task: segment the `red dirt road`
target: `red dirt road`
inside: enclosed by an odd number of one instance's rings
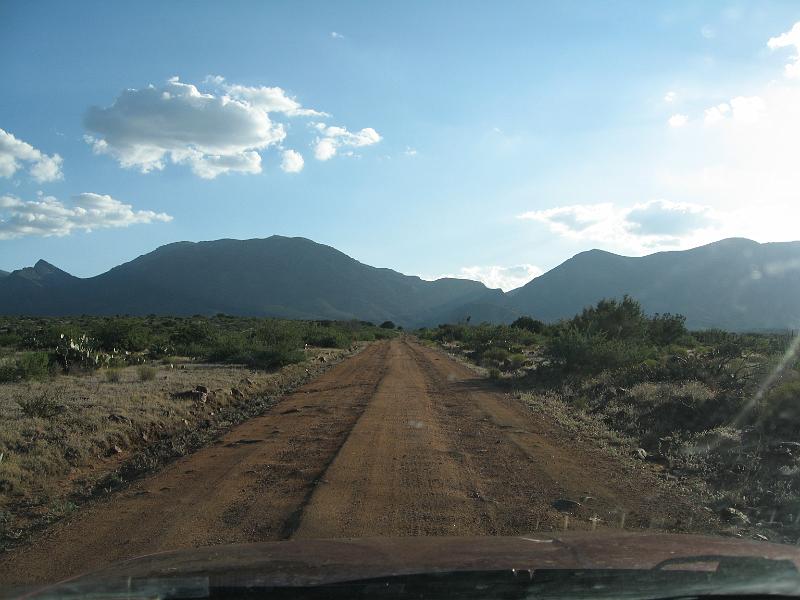
[[[270,411],[233,429],[213,445],[180,459],[160,472],[84,508],[36,537],[33,543],[0,556],[0,583],[26,583],[57,580],[133,556],[177,548],[298,538],[436,535],[510,535],[565,528],[670,526],[703,530],[705,518],[690,501],[659,480],[649,466],[619,459],[588,443],[577,443],[552,420],[491,387],[489,383],[445,355],[405,338],[374,344],[277,403]],[[559,498],[581,502],[565,514],[552,506]]]

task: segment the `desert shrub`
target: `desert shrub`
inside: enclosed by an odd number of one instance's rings
[[[620,339],[624,340],[643,339],[647,325],[647,320],[638,301],[626,295],[619,302],[615,299],[604,299],[599,301],[596,306],[585,308],[580,315],[573,318],[569,323],[573,327],[579,331],[596,334],[602,334],[609,339]]]
[[[157,375],[157,369],[151,366],[147,365],[139,365],[137,368],[137,373],[139,380],[143,382],[155,380]]]
[[[112,368],[106,370],[104,374],[107,382],[112,383],[119,383],[122,378],[121,369]]]
[[[185,352],[186,348],[200,348],[207,347],[214,344],[219,337],[219,333],[206,321],[193,320],[179,325],[169,334],[169,343],[181,350],[188,355],[192,352]]]
[[[523,354],[512,354],[507,361],[507,369],[511,371],[515,371],[523,367],[526,359]]]
[[[795,379],[778,384],[771,389],[762,400],[758,409],[757,419],[761,430],[773,436],[781,436],[793,439],[800,439],[800,379]]]
[[[0,382],[8,382],[32,380],[40,380],[44,379],[50,375],[50,362],[49,355],[44,352],[28,352],[12,359],[6,359],[0,366]]]
[[[313,346],[327,348],[346,348],[351,344],[352,340],[345,332],[329,327],[312,326],[303,336],[304,343]]]
[[[542,333],[545,328],[545,324],[541,321],[528,316],[522,316],[511,323],[511,327],[526,330],[532,333]]]
[[[482,352],[482,358],[483,362],[489,365],[493,364],[495,365],[499,365],[506,361],[509,357],[509,352],[503,348],[495,347],[491,347]]]
[[[138,319],[115,318],[109,319],[95,327],[93,335],[104,349],[109,352],[115,349],[120,350],[136,352],[145,350],[152,343],[151,331]]]
[[[25,415],[32,418],[51,418],[58,414],[61,410],[61,406],[55,393],[51,391],[42,391],[17,400],[17,404]]]
[[[559,335],[550,338],[547,345],[547,351],[551,359],[562,365],[567,372],[582,373],[597,373],[606,369],[614,369],[637,362],[641,362],[650,357],[648,349],[636,343],[618,339],[609,339],[604,332],[596,333],[588,331],[581,331],[573,326],[561,331]]]
[[[385,329],[395,329],[395,325],[392,321],[388,320],[380,324],[380,328]]]
[[[675,343],[685,336],[687,332],[685,325],[686,318],[681,315],[675,315],[668,313],[663,314],[655,314],[649,321],[647,327],[647,337],[655,344],[664,346]]]
[[[493,380],[499,380],[501,377],[501,373],[499,369],[495,367],[489,369],[488,373],[488,377]]]

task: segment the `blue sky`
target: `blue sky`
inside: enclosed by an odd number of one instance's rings
[[[597,247],[629,255],[689,247],[736,234],[765,242],[796,239],[800,177],[795,152],[800,131],[800,68],[794,64],[800,42],[800,5],[796,2],[226,2],[0,2],[0,234],[0,269],[11,270],[45,259],[77,275],[89,277],[171,241],[297,235],[327,243],[368,264],[424,276],[459,275],[510,288],[586,249]]]

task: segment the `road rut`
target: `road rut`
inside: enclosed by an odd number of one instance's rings
[[[88,506],[36,536],[31,543],[0,556],[0,583],[26,583],[57,580],[134,556],[166,550],[220,544],[300,538],[436,535],[509,535],[564,528],[645,527],[704,530],[712,526],[689,500],[661,481],[649,466],[615,457],[589,442],[578,442],[545,415],[539,414],[440,352],[405,338],[378,342],[276,403],[269,412],[232,429],[213,445],[178,460],[160,472]],[[559,500],[578,502],[565,507]]]

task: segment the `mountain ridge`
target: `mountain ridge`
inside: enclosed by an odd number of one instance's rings
[[[93,277],[77,278],[43,260],[0,277],[0,314],[66,315],[71,314],[225,314],[311,319],[355,319],[375,321],[391,320],[410,327],[467,320],[507,323],[524,313],[549,322],[569,317],[602,298],[632,295],[648,313],[681,313],[692,328],[718,327],[735,330],[797,328],[800,324],[800,242],[775,242],[763,244],[744,238],[729,238],[687,250],[662,251],[641,257],[624,256],[598,249],[581,252],[508,294],[469,279],[449,278],[427,281],[389,269],[367,265],[330,246],[301,237],[274,237],[169,243]]]

